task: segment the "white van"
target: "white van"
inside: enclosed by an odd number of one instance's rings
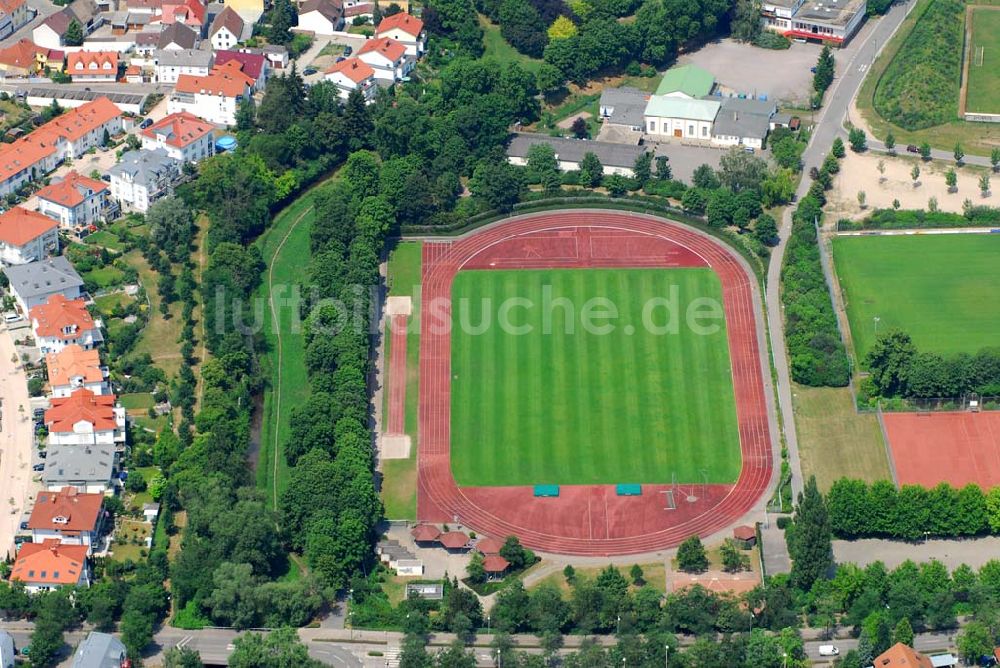
[[[8,312],[4,314],[4,322],[8,324],[20,321],[21,318],[19,314],[15,312]]]
[[[821,645],[818,649],[819,655],[824,657],[831,656],[835,656],[839,655],[839,648],[833,645]]]

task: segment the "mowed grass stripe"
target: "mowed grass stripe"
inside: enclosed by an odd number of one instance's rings
[[[709,336],[696,335],[685,327],[684,310],[692,299],[705,296],[721,302],[721,289],[716,275],[709,269],[549,270],[459,272],[453,287],[453,304],[465,298],[478,323],[482,299],[491,299],[493,325],[479,335],[462,329],[457,307],[452,338],[452,468],[459,485],[603,484],[669,482],[675,474],[679,482],[701,482],[704,469],[710,482],[733,482],[739,474],[740,456],[725,326]],[[660,335],[643,328],[642,307],[651,297],[669,297],[671,285],[678,286],[680,332]],[[608,297],[618,309],[618,318],[606,321],[614,330],[604,335],[585,331],[579,318],[584,304],[593,297]],[[534,306],[509,311],[513,325],[531,325],[531,334],[506,332],[495,322],[502,301],[515,297],[529,300]],[[551,286],[551,300],[568,299],[574,310],[571,334],[567,334],[564,311],[555,302],[547,319],[543,307],[543,286]]]

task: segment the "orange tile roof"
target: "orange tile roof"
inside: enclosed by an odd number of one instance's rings
[[[355,83],[358,84],[367,79],[374,77],[374,69],[368,64],[356,57],[351,57],[333,65],[333,66],[326,70],[327,74],[341,73]]]
[[[71,378],[82,377],[85,383],[103,382],[104,378],[99,353],[96,349],[86,350],[76,344],[70,344],[58,353],[49,353],[45,356],[50,386],[68,385]]]
[[[48,539],[41,543],[25,543],[20,548],[10,576],[11,581],[18,580],[28,584],[45,584],[74,585],[79,581],[84,571],[88,546],[63,544],[57,539]]]
[[[377,35],[391,30],[398,29],[414,37],[418,37],[423,30],[424,25],[422,20],[406,13],[402,12],[383,18],[377,27],[376,33]]]
[[[26,0],[0,0],[0,10],[9,15],[12,15],[25,4]]]
[[[367,40],[358,52],[358,56],[370,52],[376,52],[381,54],[393,62],[397,61],[405,55],[405,46],[396,40],[388,37]]]
[[[67,65],[66,72],[71,75],[98,72],[104,74],[117,74],[119,54],[113,51],[105,51],[93,52],[82,51],[71,53],[67,57]]]
[[[200,139],[213,131],[214,126],[191,113],[183,111],[169,115],[142,131],[143,136],[154,140],[158,135],[165,135],[167,144],[178,148],[182,148]]]
[[[15,206],[0,215],[0,242],[14,246],[22,246],[58,227],[58,222],[44,215],[19,206]]]
[[[108,97],[101,97],[68,111],[52,120],[31,134],[33,135],[42,132],[57,133],[69,141],[75,141],[90,132],[121,115],[121,111]]]
[[[75,424],[82,421],[90,423],[96,431],[113,430],[117,426],[114,415],[115,395],[95,395],[92,391],[82,388],[75,391],[67,398],[56,398],[51,401],[52,407],[45,412],[45,422],[49,427],[50,432],[66,433],[73,431]]]
[[[141,74],[141,70],[140,66],[136,65],[129,65],[124,72],[125,76],[130,76],[137,75]]]
[[[36,331],[37,335],[47,337],[57,337],[65,339],[77,338],[84,332],[95,328],[95,324],[82,299],[68,300],[63,294],[55,294],[48,298],[47,302],[31,308],[29,312],[30,320],[39,322]],[[63,330],[68,327],[75,327],[75,331],[66,335]]]
[[[510,564],[506,559],[498,555],[491,554],[485,557],[483,561],[483,566],[486,573],[500,573],[506,571]]]
[[[933,664],[929,658],[921,654],[903,643],[897,643],[872,661],[874,668],[932,668]]]
[[[28,522],[28,529],[50,529],[68,531],[91,531],[96,527],[104,498],[103,494],[82,494],[77,492],[75,488],[68,487],[58,492],[38,492],[36,502]]]
[[[236,61],[230,61],[223,66],[216,65],[208,76],[180,75],[174,89],[179,92],[194,94],[196,93],[234,97],[245,94],[247,88],[253,86],[254,79],[242,72],[240,63]]]
[[[0,63],[10,66],[26,69],[34,69],[37,64],[37,56],[45,50],[38,46],[29,39],[25,38],[8,47],[0,50]]]
[[[89,195],[108,190],[108,186],[104,182],[80,175],[76,170],[68,172],[62,180],[44,187],[37,192],[38,197],[66,207],[75,207],[83,203]]]

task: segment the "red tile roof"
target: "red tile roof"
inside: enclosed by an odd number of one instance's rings
[[[749,526],[744,525],[734,528],[733,532],[734,538],[743,541],[756,540],[756,532],[754,528]]]
[[[498,555],[487,555],[483,562],[484,570],[488,573],[500,573],[506,571],[510,564],[506,559]]]
[[[115,395],[95,395],[92,391],[82,388],[75,391],[67,398],[55,398],[51,400],[52,407],[45,412],[45,420],[50,432],[67,433],[72,432],[76,424],[82,421],[90,423],[96,431],[114,430],[117,426],[114,415]]]
[[[30,584],[74,585],[79,581],[84,571],[88,548],[86,545],[73,545],[63,544],[57,539],[48,539],[41,543],[25,543],[20,548],[10,576],[11,581],[17,580]]]
[[[874,659],[873,664],[874,668],[932,668],[932,663],[929,658],[921,654],[903,643],[897,643],[888,650]]]
[[[37,64],[37,55],[47,50],[37,45],[29,39],[25,38],[8,47],[0,50],[0,63],[10,66],[29,70],[33,69]]]
[[[374,78],[374,69],[368,64],[356,57],[351,57],[333,65],[333,66],[326,70],[327,74],[341,73],[356,84],[359,84],[367,79]]]
[[[441,533],[437,527],[427,524],[419,524],[411,530],[411,534],[415,541],[422,542],[427,542],[437,540]]]
[[[158,134],[166,137],[166,143],[177,148],[183,148],[211,133],[215,129],[213,125],[188,112],[179,112],[167,116],[142,131],[143,136],[155,140]]]
[[[46,365],[50,386],[68,385],[72,377],[81,377],[85,383],[100,382],[104,380],[104,375],[100,361],[99,352],[95,349],[85,350],[77,344],[70,344],[58,353],[47,353],[46,358]]]
[[[28,522],[28,529],[46,529],[68,531],[92,531],[96,527],[104,498],[103,494],[81,494],[70,486],[58,492],[43,491],[37,494],[36,502]]]
[[[177,22],[192,26],[201,26],[205,24],[206,10],[205,6],[198,0],[184,0],[181,2],[164,2],[162,6],[162,12],[161,19],[164,24],[169,24]]]
[[[386,37],[367,40],[358,52],[359,56],[366,53],[375,52],[379,53],[393,62],[399,61],[405,54],[405,46],[396,40]]]
[[[33,133],[29,137],[45,132],[59,135],[70,141],[76,141],[97,128],[120,116],[122,112],[117,106],[106,97],[100,97],[77,108],[70,110],[48,122]]]
[[[86,308],[83,299],[68,300],[63,294],[54,294],[43,304],[31,308],[29,312],[30,319],[38,323],[36,330],[37,335],[47,337],[59,337],[65,339],[77,338],[84,332],[95,328],[95,323]],[[72,333],[66,334],[63,330],[68,327],[74,328]]]
[[[40,199],[44,199],[65,207],[75,207],[85,202],[88,196],[108,190],[108,186],[104,182],[81,175],[74,170],[67,173],[61,181],[55,182],[39,190],[37,195]]]
[[[449,549],[457,549],[465,547],[468,543],[469,539],[465,533],[458,531],[450,531],[439,536],[439,542],[445,547]]]
[[[208,76],[180,75],[175,87],[175,91],[194,94],[198,93],[228,97],[235,97],[245,94],[248,87],[254,86],[254,79],[241,71],[239,63],[232,61],[233,65],[221,66],[217,63]]]
[[[345,17],[350,17],[368,14],[373,14],[374,3],[360,3],[355,5],[345,8]]]
[[[58,222],[44,215],[19,206],[15,206],[0,215],[0,242],[13,246],[23,246],[50,231],[58,227]]]
[[[242,51],[226,50],[217,50],[215,61],[216,66],[220,66],[234,60],[238,62],[242,65],[242,72],[250,77],[255,81],[260,78],[266,63],[266,57],[262,54],[246,53]]]
[[[503,543],[495,539],[487,537],[484,537],[477,541],[474,549],[485,555],[498,554],[503,544]]]
[[[107,52],[93,52],[81,51],[68,54],[66,72],[71,75],[90,73],[117,74],[119,54],[113,51]]]
[[[419,36],[423,30],[424,25],[422,20],[406,13],[402,12],[383,18],[377,27],[376,31],[376,35],[396,29],[398,29],[415,38]]]

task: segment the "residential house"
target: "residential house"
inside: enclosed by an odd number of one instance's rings
[[[86,350],[93,348],[104,340],[100,330],[101,322],[94,320],[88,311],[83,299],[66,299],[62,294],[55,294],[48,299],[46,303],[31,308],[28,313],[37,347],[44,353],[59,352],[68,345],[77,344]]]
[[[270,72],[270,60],[261,49],[240,48],[236,50],[220,50],[216,52],[215,65],[220,66],[227,65],[231,68],[236,67],[229,64],[234,61],[239,64],[239,72],[252,79],[251,87],[253,92],[264,92]]]
[[[340,98],[346,100],[354,90],[360,90],[368,104],[374,101],[376,92],[375,70],[369,64],[357,57],[352,57],[335,64],[326,71],[324,77],[327,81],[331,81],[337,87]]]
[[[413,60],[407,57],[406,48],[403,44],[391,38],[368,39],[355,55],[373,68],[376,79],[392,82],[400,80],[409,74],[413,67]]]
[[[200,26],[197,33],[193,28],[182,22],[178,21],[173,23],[166,25],[159,34],[157,42],[157,48],[161,50],[182,49],[193,49],[198,45],[200,32]],[[196,4],[198,0],[193,0]]]
[[[256,49],[250,49],[251,52],[259,52],[263,54],[267,60],[267,71],[274,70],[283,70],[288,67],[290,60],[289,54],[287,48],[282,45],[269,44]]]
[[[63,445],[77,447],[89,446],[94,447],[102,446],[114,449],[119,446],[124,447],[126,433],[125,409],[117,405],[115,394],[96,395],[89,390],[81,388],[74,391],[69,397],[51,399],[51,408],[45,411],[45,423],[49,430],[48,445]]]
[[[875,668],[934,668],[931,660],[926,656],[906,645],[902,643],[897,643],[886,651],[876,657],[872,663]]]
[[[209,38],[214,50],[232,49],[238,44],[248,38],[246,34],[247,24],[232,7],[226,6],[216,17],[209,30]]]
[[[57,353],[48,353],[45,359],[51,398],[66,398],[79,389],[86,389],[99,396],[110,394],[109,375],[108,368],[102,365],[100,361],[99,352],[95,349],[86,350],[76,344],[70,344]]]
[[[14,77],[27,77],[38,73],[42,68],[42,62],[48,49],[39,46],[26,37],[9,46],[0,50],[0,75]]]
[[[118,668],[128,665],[127,651],[122,642],[110,634],[95,632],[91,632],[76,650],[71,668]]]
[[[47,454],[41,478],[44,485],[50,491],[57,491],[70,487],[75,488],[79,493],[114,494],[115,486],[114,474],[117,454],[114,446],[74,445],[50,445],[46,448]]]
[[[109,170],[112,198],[126,209],[145,213],[153,202],[173,192],[173,185],[180,176],[180,163],[169,156],[166,150],[158,149],[153,151],[144,150],[127,152],[122,156],[121,161]]]
[[[712,143],[723,146],[745,146],[761,150],[770,128],[770,122],[777,109],[774,102],[730,97],[721,99],[721,107],[714,121],[712,132]]]
[[[181,162],[197,162],[214,154],[214,128],[211,124],[188,112],[179,112],[167,116],[141,132],[142,148],[151,151],[158,149],[165,150],[170,157]]]
[[[252,25],[258,21],[265,11],[265,0],[224,0],[225,6],[231,8],[239,14],[244,21]]]
[[[181,75],[206,76],[210,73],[214,58],[213,52],[209,50],[193,49],[165,49],[154,51],[152,55],[154,63],[155,80],[161,83],[176,83]]]
[[[32,308],[45,303],[55,295],[60,295],[66,299],[71,300],[80,298],[83,281],[66,257],[61,255],[30,263],[4,267],[3,272],[7,277],[10,291],[22,312],[27,315]]]
[[[578,170],[583,157],[588,153],[594,153],[601,162],[604,174],[618,174],[630,177],[634,175],[633,167],[636,159],[646,151],[645,147],[596,141],[588,141],[528,133],[516,133],[507,149],[508,162],[515,165],[526,165],[529,151],[535,144],[549,144],[553,149],[560,168],[566,171]]]
[[[669,96],[656,94],[651,97],[644,112],[645,133],[655,139],[670,138],[711,141],[713,124],[721,106],[719,101],[707,99],[693,99],[682,96]]]
[[[119,10],[127,11],[131,14],[145,14],[151,17],[158,16],[162,13],[163,0],[118,0],[119,4]]]
[[[805,2],[801,0],[765,0],[761,5],[761,19],[764,29],[779,33],[790,38],[827,42],[839,46],[845,45],[858,30],[867,13],[867,0],[831,0],[821,3]]]
[[[36,12],[27,4],[26,0],[0,0],[0,39],[4,39],[8,37],[32,20]]]
[[[199,0],[163,0],[161,7],[161,23],[166,26],[170,26],[174,24],[181,24],[188,27],[200,37],[206,21],[207,13],[206,5]]]
[[[109,201],[109,186],[102,181],[84,176],[73,170],[60,179],[55,179],[36,193],[39,212],[59,222],[62,228],[79,232],[97,222],[104,220]]]
[[[88,546],[79,544],[62,544],[59,539],[51,538],[39,543],[25,543],[21,545],[11,571],[10,580],[22,582],[28,593],[58,589],[64,586],[89,586],[89,574],[87,564]]]
[[[236,124],[236,114],[241,101],[251,94],[254,80],[243,72],[241,63],[235,59],[219,65],[217,53],[217,61],[210,74],[205,76],[180,75],[176,84],[174,93],[168,100],[168,113],[189,112],[209,122],[225,126],[232,126]]]
[[[123,74],[126,83],[137,84],[150,82],[152,77],[149,77],[145,75],[141,66],[137,65],[128,65]]]
[[[58,251],[59,246],[58,231],[58,223],[46,216],[19,206],[15,206],[0,215],[0,259],[4,264],[16,265],[34,262]]]
[[[160,33],[154,32],[141,32],[135,36],[135,43],[134,50],[138,56],[146,57],[150,57],[154,51],[159,49]]]
[[[72,79],[74,83],[93,82],[104,82],[113,83],[117,80],[118,71],[119,53],[112,51],[102,51],[98,52],[84,51],[68,53],[66,72]]]
[[[376,28],[375,38],[392,38],[405,46],[408,55],[418,58],[425,52],[427,43],[427,34],[422,20],[406,13],[399,13],[383,18]]]
[[[65,39],[66,31],[74,20],[80,25],[83,37],[87,37],[103,23],[103,15],[99,13],[97,5],[93,0],[76,0],[72,5],[64,8],[48,17],[32,31],[32,39],[40,46],[51,49],[60,49],[67,45]]]
[[[665,72],[663,78],[658,86],[655,95],[660,96],[677,97],[691,99],[700,98],[711,94],[715,86],[715,77],[708,71],[695,65],[685,65],[672,68]]]
[[[86,545],[89,549],[100,534],[104,512],[102,508],[104,494],[81,494],[71,487],[57,492],[42,491],[37,494],[35,503],[28,521],[28,528],[32,536],[32,542],[39,543],[51,539],[59,540],[65,545]]]
[[[370,19],[374,18],[374,2],[359,2],[355,0],[347,0],[344,4],[344,15],[346,23],[352,23],[357,18],[366,17]]]
[[[300,5],[298,11],[298,30],[311,32],[317,35],[331,35],[340,30],[344,27],[344,9],[341,0],[304,0]]]

